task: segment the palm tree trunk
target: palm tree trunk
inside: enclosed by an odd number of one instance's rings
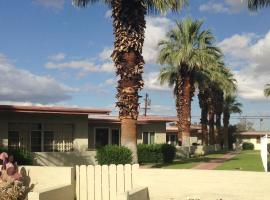
[[[214,112],[214,108],[212,104],[213,103],[212,100],[209,106],[209,114],[208,112],[209,120],[209,133],[210,141],[209,141],[211,145],[214,145],[215,143],[215,135],[214,120],[215,115]]]
[[[221,147],[223,146],[222,139],[221,124],[221,113],[217,113],[216,116],[216,125],[217,135],[217,139],[218,145],[219,143]]]
[[[228,142],[229,144],[228,138],[229,132],[228,130],[229,126],[230,114],[228,112],[224,112],[223,121],[223,127],[224,125],[223,132],[223,138],[224,148],[227,149],[228,149]]]
[[[177,77],[174,93],[176,98],[176,107],[178,122],[177,120],[178,134],[178,144],[180,145],[182,142],[182,129],[181,125],[182,113],[183,97],[183,84],[182,80],[183,82],[182,77]]]
[[[222,90],[218,89],[216,89],[215,92],[215,112],[216,120],[215,125],[216,123],[217,138],[216,136],[217,140],[216,142],[221,146],[219,147],[223,147],[223,142],[222,138],[223,138],[222,134],[221,125],[221,117],[223,110],[224,98],[224,94]]]
[[[199,96],[198,94],[199,99],[199,103],[201,110],[201,120],[202,138],[202,144],[204,145],[208,145],[209,141],[208,140],[208,126],[207,128],[208,121],[207,117],[208,111],[208,107],[207,100],[208,96],[206,92],[203,88],[199,86]]]
[[[182,88],[182,100],[181,104],[182,110],[180,122],[180,126],[182,131],[182,146],[186,146],[184,147],[190,146],[190,136],[191,116],[191,102],[194,90],[193,79],[191,73],[181,73],[183,74],[182,79],[183,79],[182,84],[183,84]]]
[[[121,121],[121,144],[130,148],[133,152],[133,162],[137,162],[136,149],[137,142],[136,133],[136,121],[138,117],[139,97],[138,92],[142,89],[143,85],[142,75],[143,71],[144,61],[142,55],[142,49],[144,41],[145,26],[146,22],[145,21],[146,7],[142,1],[114,0],[116,1],[112,1],[112,13],[114,32],[115,39],[112,57],[116,67],[116,74],[120,77],[117,89],[118,93],[117,95],[118,101],[116,104],[119,109],[119,117]]]

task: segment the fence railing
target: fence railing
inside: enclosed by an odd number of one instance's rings
[[[120,195],[134,188],[136,184],[136,175],[138,168],[139,170],[139,165],[136,164],[132,165],[129,164],[125,165],[108,165],[110,166],[104,165],[103,166],[97,165],[95,166],[91,165],[85,166],[87,165],[76,166],[76,200],[116,200],[118,195]]]

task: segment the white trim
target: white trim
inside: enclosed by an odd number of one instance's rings
[[[147,133],[148,137],[147,135],[148,139],[148,143],[146,144],[150,145],[151,143],[150,144],[151,140],[151,133],[155,134],[154,135],[154,139],[153,144],[155,144],[156,137],[155,139],[156,135],[156,132],[152,131],[143,131],[142,134],[142,142],[144,145],[144,139],[143,134],[146,133]]]

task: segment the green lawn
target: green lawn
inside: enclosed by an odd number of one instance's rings
[[[228,161],[227,161],[215,169],[220,170],[233,170],[252,171],[264,171],[260,155],[260,151],[242,151],[241,153]]]
[[[220,152],[212,154],[211,154],[204,156],[187,159],[183,160],[175,161],[171,164],[157,164],[152,166],[152,168],[156,168],[173,169],[189,169],[194,167],[202,162],[209,162],[211,159],[223,156],[224,154],[224,152]]]

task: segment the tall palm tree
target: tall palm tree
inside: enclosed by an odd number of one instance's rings
[[[242,108],[242,104],[237,101],[236,96],[228,95],[227,95],[224,100],[223,111],[223,127],[224,125],[223,132],[224,144],[225,148],[228,148],[228,133],[229,135],[228,129],[230,121],[230,115],[233,113],[242,113],[241,106]]]
[[[139,97],[138,93],[143,87],[142,72],[143,74],[144,61],[142,55],[142,50],[144,41],[146,24],[145,15],[149,12],[158,12],[165,13],[170,10],[179,11],[187,2],[187,0],[171,0],[167,1],[161,0],[73,0],[73,2],[76,6],[85,7],[89,4],[92,4],[98,2],[102,2],[109,5],[112,9],[113,26],[115,39],[114,44],[114,50],[112,54],[112,58],[116,67],[116,73],[120,78],[118,82],[117,93],[118,102],[116,104],[119,109],[119,116],[121,120],[121,144],[131,149],[133,153],[133,158],[134,162],[137,162],[137,156],[136,151],[137,147],[136,125],[139,112],[138,110],[139,104]]]
[[[210,66],[216,62],[216,58],[220,53],[219,49],[212,45],[214,41],[214,37],[210,29],[202,30],[203,21],[199,20],[192,20],[191,18],[187,18],[176,22],[176,27],[171,30],[167,35],[167,38],[159,43],[161,48],[159,56],[159,63],[166,66],[160,70],[160,77],[161,84],[167,83],[171,86],[174,86],[174,94],[176,98],[176,107],[178,119],[178,127],[179,139],[182,138],[182,146],[189,146],[190,136],[191,114],[191,102],[195,91],[194,80],[196,72],[202,70],[206,66]]]
[[[264,95],[267,97],[269,97],[270,95],[270,84],[266,84],[264,91]]]
[[[220,145],[222,140],[221,123],[221,117],[223,110],[223,95],[226,94],[232,93],[236,90],[235,81],[233,78],[233,74],[229,71],[229,69],[225,67],[224,63],[220,60],[223,58],[217,58],[218,65],[213,68],[207,68],[201,71],[199,78],[196,78],[198,82],[199,94],[198,93],[199,102],[201,110],[201,123],[202,127],[203,143],[207,145],[208,143],[208,139],[210,139],[210,144],[214,144],[218,142]],[[209,135],[208,132],[207,125],[209,125]],[[209,121],[207,117],[207,116],[209,116]],[[216,132],[215,129],[215,124],[216,126]]]
[[[248,8],[251,10],[257,10],[264,7],[270,6],[270,0],[248,0]]]
[[[215,118],[216,132],[213,133],[214,137],[215,144],[217,143],[223,146],[224,140],[221,128],[221,116],[223,112],[224,98],[224,96],[231,95],[233,95],[236,91],[236,81],[233,76],[232,72],[227,68],[223,62],[220,62],[220,67],[216,74],[215,80],[214,81],[211,87],[212,93],[214,95],[210,96],[213,98],[213,107]]]
[[[209,109],[208,106],[209,91],[208,86],[208,77],[205,77],[199,80],[198,88],[199,90],[198,97],[199,101],[199,105],[201,109],[201,120],[200,118],[202,133],[202,144],[207,145],[209,144],[208,125],[208,117],[207,117]]]

